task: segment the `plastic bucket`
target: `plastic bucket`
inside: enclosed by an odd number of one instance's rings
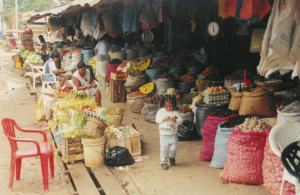
[[[88,167],[99,167],[104,165],[104,150],[105,142],[105,138],[103,135],[103,137],[95,139],[92,139],[82,138],[83,149],[84,151],[84,156],[85,166]]]
[[[16,63],[16,68],[19,69],[22,67],[22,61],[15,61]]]

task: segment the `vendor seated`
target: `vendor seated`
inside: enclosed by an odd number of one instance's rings
[[[95,96],[95,100],[97,104],[97,106],[101,107],[101,96],[100,92],[97,88],[97,86],[93,79],[92,80],[92,76],[90,72],[86,67],[85,63],[84,63],[81,61],[80,61],[77,66],[77,70],[76,71],[73,75],[72,80],[74,85],[76,86],[77,90],[91,97],[91,96]]]
[[[65,80],[65,77],[60,74],[63,74],[67,71],[62,70],[58,70],[56,67],[56,63],[60,60],[60,53],[57,51],[53,51],[55,52],[52,52],[48,61],[44,64],[44,68],[43,73],[46,74],[55,74],[56,76],[56,80],[59,81],[59,85],[60,89],[64,84]],[[53,75],[43,75],[44,82],[45,81],[54,81],[54,79]]]

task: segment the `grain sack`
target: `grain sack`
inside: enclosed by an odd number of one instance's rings
[[[160,78],[153,80],[153,81],[155,85],[153,92],[154,95],[164,95],[167,91],[167,89],[171,88],[175,88],[175,79],[173,78]]]
[[[141,113],[142,108],[144,107],[144,103],[147,101],[148,95],[144,95],[135,97],[128,97],[128,94],[127,96],[127,102],[130,108],[133,113]]]
[[[159,109],[158,106],[158,104],[150,104],[144,103],[144,107],[142,108],[141,113],[143,117],[144,120],[148,122],[155,123],[156,123],[156,115]]]
[[[235,183],[254,184],[258,184],[263,185],[262,163],[264,156],[264,149],[266,141],[266,132],[244,132],[237,130],[233,129],[232,134],[229,139],[228,144],[228,152],[227,157],[223,171],[219,174],[219,178],[224,181]]]
[[[253,115],[268,116],[272,117],[276,115],[276,107],[273,92],[263,88],[258,88],[254,89],[251,89],[243,92],[243,96],[241,101],[239,113],[241,115]]]
[[[228,119],[238,115],[233,115],[226,117],[222,118],[208,115],[203,125],[203,144],[200,152],[199,161],[211,161],[213,156],[214,150],[214,146],[216,134],[218,127],[219,124],[228,120]]]
[[[221,125],[226,122],[223,122],[218,125],[218,129],[216,134],[214,146],[214,151],[211,163],[209,166],[213,168],[223,168],[226,161],[227,154],[228,150],[228,141],[230,136],[231,136],[233,128],[222,128]]]
[[[102,76],[101,77],[106,79],[107,73],[107,69],[108,61],[96,61],[96,75]]]
[[[145,73],[144,75],[135,77],[131,76],[128,74],[127,80],[124,85],[124,87],[129,87],[135,89],[140,87],[146,84],[147,84],[147,76]]]
[[[243,93],[239,92],[235,92],[230,94],[232,95],[232,96],[230,101],[228,109],[230,109],[234,111],[236,111],[240,109],[241,100],[242,100]]]

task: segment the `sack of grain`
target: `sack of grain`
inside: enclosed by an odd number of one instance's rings
[[[156,123],[156,115],[159,109],[157,104],[150,104],[144,103],[144,107],[142,108],[141,113],[143,117],[144,120],[148,122],[155,123]]]
[[[132,97],[128,97],[127,95],[127,102],[130,108],[133,113],[141,113],[142,108],[143,110],[144,104],[147,100],[147,98],[150,96],[146,95],[141,95],[143,96]]]
[[[144,75],[135,77],[128,75],[127,80],[124,85],[124,87],[128,87],[136,89],[146,84],[147,82],[147,76],[145,73]]]

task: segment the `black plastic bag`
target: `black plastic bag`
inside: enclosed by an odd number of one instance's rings
[[[223,105],[219,106],[210,105],[204,104],[200,104],[197,106],[196,115],[196,125],[198,133],[201,137],[203,136],[202,127],[207,117],[210,113],[214,112],[218,109],[224,109],[228,108],[228,104]]]
[[[195,140],[199,138],[201,138],[200,137],[197,131],[196,124],[193,122],[186,120],[184,120],[182,124],[178,126],[178,131],[177,133],[179,142],[180,141],[188,141]]]
[[[127,148],[118,146],[116,146],[114,147],[109,149],[105,154],[105,164],[108,166],[124,166],[133,164],[135,162],[132,156],[128,150]]]

